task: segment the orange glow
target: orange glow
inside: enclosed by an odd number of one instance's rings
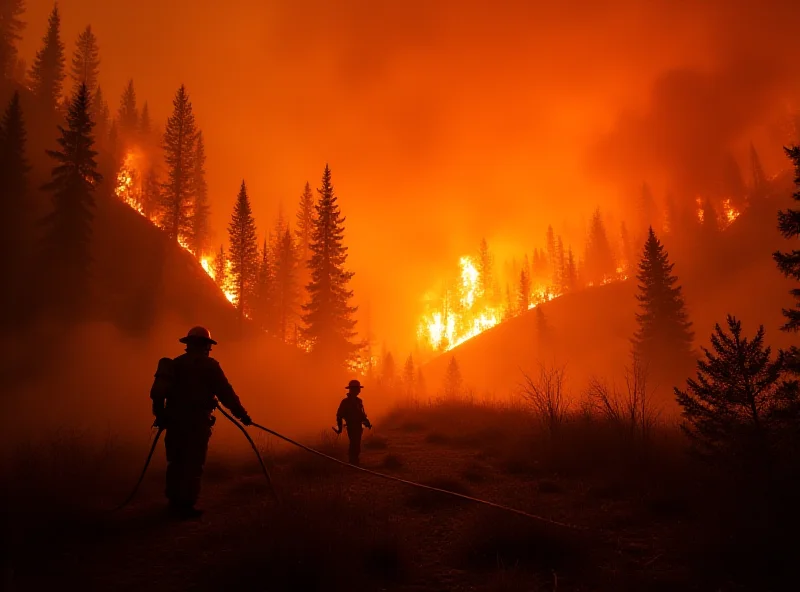
[[[141,175],[139,168],[142,157],[141,153],[135,148],[127,152],[116,178],[117,183],[114,189],[115,195],[134,210],[147,219],[154,225],[159,226],[158,221],[155,215],[148,217],[145,212],[141,200],[141,186],[139,182]],[[213,281],[215,277],[211,260],[206,256],[202,256],[198,260],[202,268]],[[236,299],[231,287],[226,285],[221,287],[222,292],[230,303],[235,304]],[[182,248],[197,258],[196,254],[189,248],[188,242],[185,236],[178,236],[178,243]],[[231,263],[226,262],[229,270]]]
[[[418,339],[432,349],[438,351],[447,351],[490,328],[498,324],[502,315],[499,309],[489,304],[479,304],[484,295],[479,282],[479,272],[472,258],[464,255],[460,260],[460,282],[457,287],[456,299],[450,290],[446,291],[441,308],[424,315],[418,324]],[[457,302],[457,306],[450,306],[453,301]]]
[[[696,212],[697,218],[700,223],[703,223],[704,221],[705,212],[703,206],[702,200],[699,196],[696,200],[697,208]]]
[[[739,217],[740,211],[732,206],[730,198],[728,198],[723,201],[723,211],[725,218],[724,222],[726,226],[729,225]]]

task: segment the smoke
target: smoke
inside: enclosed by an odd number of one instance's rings
[[[371,303],[373,331],[395,351],[411,351],[423,294],[486,236],[501,261],[506,254],[518,257],[542,244],[548,223],[565,235],[598,205],[606,210],[619,209],[619,194],[647,179],[660,194],[668,185],[690,193],[714,186],[714,171],[729,151],[742,160],[742,149],[753,139],[769,173],[781,166],[780,139],[765,128],[796,94],[798,7],[793,0],[653,0],[618,0],[533,3],[527,0],[371,2],[365,0],[276,2],[234,0],[223,7],[211,2],[139,0],[134,10],[123,3],[76,0],[61,8],[68,52],[78,32],[91,22],[103,54],[100,81],[113,110],[126,81],[133,77],[140,101],[147,99],[155,122],[165,121],[176,87],[186,83],[207,142],[209,188],[216,245],[226,240],[225,230],[241,178],[248,180],[260,235],[269,231],[280,202],[291,215],[306,180],[316,186],[327,161],[345,213],[357,304]],[[51,1],[28,1],[28,27],[21,52],[30,62],[39,44]],[[581,231],[567,241],[580,252]]]
[[[625,186],[651,180],[692,199],[695,194],[719,191],[724,164],[732,153],[743,164],[745,150],[752,141],[774,169],[783,166],[781,144],[793,140],[787,135],[776,139],[776,125],[793,104],[798,92],[800,47],[796,47],[794,30],[800,19],[800,8],[797,3],[775,0],[768,2],[708,2],[698,9],[697,19],[707,28],[705,50],[690,63],[663,71],[653,83],[644,106],[622,110],[609,131],[598,138],[589,148],[587,159],[591,173],[602,180]]]

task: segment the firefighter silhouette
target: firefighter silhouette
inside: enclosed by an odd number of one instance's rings
[[[170,509],[182,518],[198,517],[203,512],[195,508],[200,491],[200,485],[212,428],[216,418],[212,415],[218,401],[226,407],[245,425],[251,425],[250,418],[227,379],[219,363],[210,357],[211,345],[217,345],[206,328],[198,326],[190,329],[187,335],[179,340],[186,345],[186,352],[174,359],[164,358],[160,359],[151,392],[152,406],[157,426],[166,430],[165,443],[167,460],[166,491]]]
[[[366,414],[362,399],[358,396],[363,388],[358,380],[351,380],[346,388],[348,392],[347,397],[342,400],[337,411],[337,427],[336,432],[340,434],[342,430],[342,424],[344,420],[349,440],[349,460],[351,464],[358,465],[361,447],[361,442],[364,426],[371,430],[372,426]]]

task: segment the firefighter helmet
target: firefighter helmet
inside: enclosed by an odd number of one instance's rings
[[[346,388],[349,390],[356,390],[360,391],[363,387],[360,382],[361,381],[355,380],[351,380]]]
[[[178,340],[182,343],[186,343],[200,341],[215,345],[218,343],[211,338],[210,331],[204,327],[200,326],[195,326],[189,330],[186,336]]]

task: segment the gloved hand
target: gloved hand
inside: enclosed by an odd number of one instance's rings
[[[368,420],[367,419],[364,423],[365,427],[366,427],[371,430],[372,429],[372,425],[370,421]]]
[[[165,428],[166,426],[166,418],[164,412],[157,414],[156,413],[153,425],[153,427],[161,428]]]
[[[342,432],[342,428],[332,428],[334,432],[338,435],[340,435]]]
[[[240,418],[241,423],[245,425],[245,426],[249,426],[252,424],[252,420],[248,414],[246,414]]]

